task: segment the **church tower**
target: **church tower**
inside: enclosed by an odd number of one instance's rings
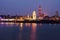
[[[56,11],[55,17],[60,17],[58,15],[58,11]]]
[[[42,9],[41,4],[38,9],[38,17],[41,17],[42,15]]]

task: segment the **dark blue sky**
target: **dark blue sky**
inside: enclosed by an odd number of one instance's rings
[[[18,15],[27,15],[27,14],[30,14],[31,15],[33,11],[36,10],[37,11],[38,10],[38,7],[40,4],[42,7],[44,13],[48,14],[50,16],[54,15],[56,10],[58,10],[59,12],[60,13],[60,0],[0,0],[0,14],[5,14],[6,16],[7,14],[14,15],[18,14]],[[38,14],[38,13],[37,13]],[[59,14],[60,15],[60,14]]]

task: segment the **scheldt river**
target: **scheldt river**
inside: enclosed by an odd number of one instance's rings
[[[0,40],[60,40],[60,24],[44,24],[38,23],[40,24],[34,23],[2,23],[4,22],[0,23]]]

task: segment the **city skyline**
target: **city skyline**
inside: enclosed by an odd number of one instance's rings
[[[42,6],[42,10],[44,14],[45,13],[50,16],[53,16],[54,15],[56,10],[60,13],[60,9],[59,6],[60,8],[59,2],[60,4],[60,0],[24,0],[26,1],[22,0],[0,0],[0,14],[4,14],[7,15],[8,14],[13,15],[17,15],[15,14],[20,15],[26,15],[29,14],[30,16],[35,9],[38,14],[38,8],[40,4]],[[60,14],[59,15],[60,17]]]

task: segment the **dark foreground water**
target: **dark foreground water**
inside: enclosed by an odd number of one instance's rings
[[[5,23],[1,23],[0,26],[0,40],[60,40],[60,24],[43,24],[29,23],[19,23],[21,24],[17,23],[14,24],[10,23],[12,24],[7,23],[3,24]]]

